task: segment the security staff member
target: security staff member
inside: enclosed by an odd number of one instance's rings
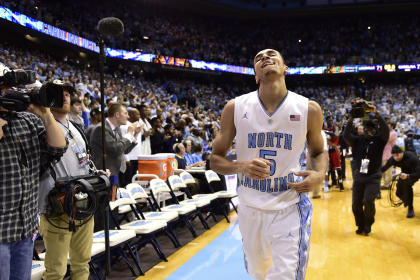
[[[399,198],[403,201],[404,207],[408,207],[407,218],[412,218],[415,216],[413,206],[413,191],[412,187],[416,181],[420,178],[420,161],[415,154],[409,151],[403,152],[399,146],[395,145],[391,151],[392,156],[386,163],[382,168],[382,172],[386,171],[389,167],[394,166],[400,167],[401,171],[397,185],[397,189],[396,193]]]
[[[371,227],[374,222],[375,208],[375,199],[380,191],[381,170],[382,156],[383,150],[387,142],[389,135],[389,128],[384,119],[379,114],[374,105],[369,105],[370,109],[375,115],[379,124],[375,124],[374,120],[369,120],[364,123],[364,135],[356,135],[352,134],[353,128],[353,116],[350,116],[348,124],[345,129],[344,134],[345,141],[352,147],[353,159],[351,163],[353,172],[353,187],[352,208],[357,227],[356,234],[370,235]]]

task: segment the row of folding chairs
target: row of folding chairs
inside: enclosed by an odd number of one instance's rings
[[[194,238],[198,236],[191,221],[199,217],[204,229],[210,229],[206,221],[210,217],[217,221],[214,213],[218,210],[222,212],[228,222],[229,221],[226,210],[219,201],[227,198],[236,212],[236,208],[231,199],[235,197],[236,193],[227,191],[213,192],[212,183],[220,183],[220,177],[214,172],[210,170],[205,173],[209,189],[213,193],[191,195],[187,184],[196,184],[195,180],[189,173],[184,172],[178,176],[174,175],[168,178],[168,184],[162,179],[152,179],[145,188],[137,180],[142,176],[134,175],[132,183],[123,188],[119,188],[117,192],[117,199],[110,203],[110,216],[117,228],[110,230],[109,236],[112,256],[120,258],[126,263],[134,276],[138,275],[130,261],[130,256],[140,275],[144,275],[140,263],[139,250],[148,244],[152,245],[160,259],[168,261],[156,237],[161,234],[166,235],[176,249],[181,246],[175,230],[179,224],[184,224],[189,230]],[[96,279],[105,279],[100,269],[105,249],[105,243],[104,231],[94,233],[90,268],[92,276]],[[37,260],[33,264],[33,279],[38,279],[44,269],[42,260],[46,257],[44,253],[39,255]],[[173,203],[169,205],[165,205],[168,200]],[[143,211],[146,205],[149,211]]]

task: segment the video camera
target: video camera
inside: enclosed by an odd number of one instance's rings
[[[0,86],[3,87],[15,87],[15,86],[31,84],[36,82],[36,76],[34,71],[18,69],[19,70],[3,70],[3,72],[1,76],[0,77]]]
[[[27,109],[30,104],[40,105],[41,106],[53,108],[63,108],[63,93],[64,87],[53,82],[47,82],[40,88],[27,89],[21,88],[14,88],[6,89],[2,95],[0,95],[0,106],[10,111],[23,111]]]
[[[351,107],[350,113],[351,117],[356,118],[362,118],[365,120],[371,119],[370,118],[370,116],[369,116],[372,111],[370,109],[373,105],[372,103],[365,100],[364,99],[356,98],[351,101],[352,109]]]
[[[75,227],[74,220],[84,220],[93,216],[96,211],[100,201],[108,196],[111,188],[111,184],[108,178],[104,175],[86,175],[82,176],[57,178],[55,186],[48,195],[50,210],[48,218],[57,217],[64,214],[68,215],[70,219],[69,228],[70,231],[74,231]]]
[[[30,84],[34,84],[36,80],[35,72],[30,70],[24,70],[20,69],[16,70],[11,70],[0,62],[0,88],[7,88],[0,96],[0,106],[10,111],[25,111],[31,103],[32,104],[53,108],[61,108],[63,105],[63,90],[67,90],[73,93],[74,89],[70,86],[68,86],[57,80],[46,83],[39,88],[26,89],[18,87]]]

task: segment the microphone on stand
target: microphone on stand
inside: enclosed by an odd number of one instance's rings
[[[120,19],[113,17],[108,17],[100,20],[98,23],[96,28],[99,33],[99,42],[100,52],[99,59],[100,81],[101,105],[101,114],[102,118],[101,122],[102,126],[103,164],[103,169],[106,170],[106,152],[105,129],[105,122],[104,81],[104,75],[105,53],[105,45],[104,38],[109,37],[116,37],[120,35],[124,32],[124,27],[123,23]],[[109,233],[109,195],[104,208],[99,207],[101,212],[101,209],[105,209],[105,214],[103,218],[101,214],[97,216],[102,218],[104,222],[105,247],[106,265],[106,275],[109,275],[111,269],[110,258]]]
[[[113,17],[102,18],[98,23],[97,28],[100,34],[110,37],[116,37],[120,35],[124,32],[124,27],[123,23],[120,19]]]

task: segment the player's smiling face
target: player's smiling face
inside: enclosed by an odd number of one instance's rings
[[[261,51],[255,56],[254,61],[254,65],[256,82],[258,83],[261,79],[270,74],[277,74],[284,75],[287,70],[287,66],[285,65],[282,57],[278,51],[271,49],[266,49]]]

